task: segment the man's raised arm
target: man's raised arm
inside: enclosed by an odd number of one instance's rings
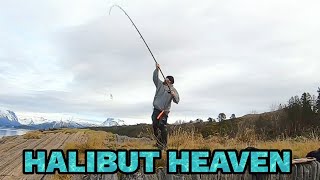
[[[177,104],[179,103],[180,99],[179,94],[176,89],[173,89],[171,92],[171,93],[173,97],[173,102]]]
[[[159,79],[158,74],[159,70],[159,66],[160,68],[159,64],[156,64],[156,68],[153,73],[153,81],[156,87],[160,86],[158,85],[162,83],[163,82]]]

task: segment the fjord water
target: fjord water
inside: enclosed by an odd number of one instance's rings
[[[12,128],[0,127],[0,138],[4,136],[11,136],[18,135],[22,135],[29,131],[30,130],[22,129]]]

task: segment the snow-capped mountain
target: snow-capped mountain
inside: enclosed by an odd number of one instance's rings
[[[34,116],[35,117],[20,117],[18,121],[22,124],[25,125],[32,125],[45,123],[52,122],[52,120],[49,120],[42,117],[38,117]]]
[[[40,129],[58,128],[82,128],[86,126],[83,126],[83,125],[73,121],[68,120],[66,121],[59,120],[61,121],[44,122],[46,123],[36,124],[32,125],[33,128]]]
[[[16,115],[13,111],[7,110],[0,110],[0,126],[18,126],[22,125],[20,124]]]
[[[106,127],[115,126],[120,126],[125,125],[125,124],[124,120],[112,118],[107,118],[107,120],[102,123],[101,126],[108,126]]]
[[[79,119],[74,119],[73,121],[73,118],[64,119],[56,120],[47,119],[42,117],[33,116],[31,117],[27,117],[19,118],[20,123],[24,125],[30,126],[38,128],[44,127],[51,128],[68,127],[72,128],[87,127],[92,127],[97,126],[97,124],[91,123],[85,120]]]
[[[125,124],[124,120],[112,118],[107,118],[107,120],[102,123],[100,122],[96,122],[93,120],[80,119],[76,118],[72,118],[56,120],[47,119],[43,117],[39,116],[27,116],[21,115],[19,119],[16,114],[12,111],[8,110],[0,110],[0,126],[11,127],[15,127],[19,128],[19,127],[35,129],[39,129],[60,128],[75,128],[94,127],[105,126],[103,127],[110,126],[120,126],[125,125]]]

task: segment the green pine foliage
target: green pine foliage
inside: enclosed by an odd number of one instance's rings
[[[320,109],[320,89],[319,87],[317,93],[318,91],[318,97],[316,101],[316,112],[319,116],[320,113],[319,111]]]

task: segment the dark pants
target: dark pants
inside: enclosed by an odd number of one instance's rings
[[[167,128],[167,121],[168,117],[164,112],[162,116],[158,121],[157,117],[161,112],[160,110],[156,109],[154,109],[152,116],[153,125],[154,135],[156,137],[157,141],[157,146],[161,148],[167,147],[167,135],[168,137]]]

